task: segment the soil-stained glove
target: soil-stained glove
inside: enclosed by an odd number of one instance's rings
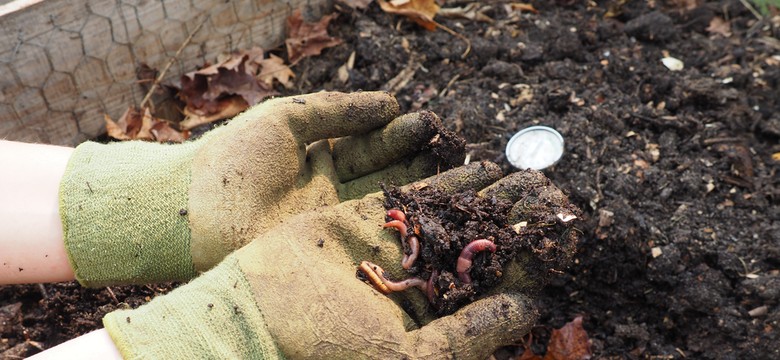
[[[217,264],[228,254],[292,215],[377,191],[379,179],[389,183],[404,184],[433,174],[448,161],[458,163],[464,145],[443,129],[437,117],[428,111],[398,117],[399,106],[392,96],[384,92],[324,93],[269,100],[252,108],[195,141],[175,145],[135,142],[100,144],[91,142],[80,145],[73,154],[61,184],[60,207],[65,233],[65,245],[78,280],[85,286],[152,282],[189,279]]]
[[[400,279],[406,276],[400,264],[403,253],[396,230],[381,227],[386,221],[385,198],[380,192],[292,217],[229,256],[215,268],[189,283],[134,310],[122,310],[110,313],[102,321],[124,358],[190,358],[393,359],[443,358],[484,359],[498,347],[512,343],[530,330],[538,315],[529,295],[520,292],[537,286],[543,279],[533,278],[521,266],[505,273],[503,292],[486,295],[450,314],[428,321],[419,310],[426,308],[417,302],[427,302],[424,290],[410,289],[387,296],[359,279],[355,269],[365,259],[385,267],[384,276]],[[529,188],[552,188],[562,196],[557,200],[569,203],[539,172],[519,173],[496,182],[502,176],[499,167],[491,163],[474,163],[417,183],[405,189],[436,188],[448,193],[487,187],[479,196],[493,198],[511,198],[521,205],[511,210],[516,216],[551,199]]]

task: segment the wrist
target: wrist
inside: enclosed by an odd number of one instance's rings
[[[192,158],[196,151],[197,143],[170,145],[141,142],[114,143],[105,145],[91,142],[82,144],[73,152],[60,185],[60,212],[62,219],[65,247],[77,280],[84,286],[99,286],[122,283],[154,282],[189,279],[195,275],[190,254],[190,234],[187,218],[188,191]]]

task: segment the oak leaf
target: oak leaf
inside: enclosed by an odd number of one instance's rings
[[[553,330],[548,345],[546,354],[543,360],[585,360],[591,358],[590,343],[588,336],[582,325],[583,318],[579,316],[559,329]]]
[[[430,31],[434,31],[438,25],[433,19],[438,12],[440,8],[436,1],[437,0],[392,0],[388,2],[383,0],[377,0],[382,10],[388,13],[403,15],[407,17],[419,25]]]
[[[579,316],[559,329],[554,329],[548,342],[546,354],[543,357],[535,354],[530,350],[530,344],[527,343],[526,350],[514,360],[586,360],[591,358],[590,341],[587,334],[582,325],[583,318]]]
[[[258,79],[269,87],[273,86],[273,80],[277,81],[287,88],[291,88],[293,84],[290,79],[295,77],[295,75],[291,69],[285,64],[283,59],[270,53],[270,58],[261,60],[259,63],[261,71],[258,75]]]
[[[718,16],[714,16],[711,20],[708,27],[705,30],[711,34],[719,34],[727,38],[732,35],[731,31],[730,22],[729,22]]]
[[[189,117],[196,116],[201,120],[206,119],[220,120],[217,116],[228,114],[234,115],[250,106],[258,103],[265,97],[276,94],[271,85],[259,80],[257,74],[264,59],[264,51],[258,47],[254,47],[248,50],[235,51],[231,53],[220,55],[215,64],[206,66],[196,71],[188,73],[181,77],[181,88],[178,95],[186,104],[184,113]],[[242,98],[243,102],[225,99],[235,96]],[[244,107],[239,110],[236,109],[241,103]]]
[[[287,18],[287,38],[285,41],[290,64],[294,65],[304,58],[320,54],[323,49],[336,46],[342,43],[341,39],[335,38],[328,35],[327,31],[328,23],[338,15],[334,14],[324,16],[318,21],[313,23],[305,22],[302,17],[300,9],[297,9],[292,15]]]
[[[118,140],[151,140],[161,142],[183,142],[190,136],[188,131],[179,131],[173,128],[168,121],[152,117],[150,108],[139,109],[135,107],[129,107],[123,115],[115,122],[107,115],[104,116],[107,131],[109,136]]]
[[[216,121],[229,118],[240,113],[249,107],[245,100],[239,96],[230,96],[219,99],[216,106],[217,112],[209,112],[185,107],[183,111],[186,118],[180,123],[181,128],[187,130],[194,128],[200,125],[207,124]]]

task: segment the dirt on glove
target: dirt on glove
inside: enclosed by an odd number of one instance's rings
[[[570,263],[575,251],[579,232],[576,228],[577,220],[569,220],[565,215],[577,215],[581,212],[563,196],[544,196],[550,192],[548,187],[537,188],[525,194],[516,204],[509,200],[493,196],[481,196],[472,190],[451,195],[433,187],[407,192],[394,188],[384,188],[386,209],[399,209],[405,213],[408,224],[407,235],[418,237],[420,244],[420,256],[408,270],[409,276],[428,280],[433,276],[434,293],[432,304],[438,315],[449,314],[483,296],[502,281],[508,261],[523,255],[530,255],[531,260],[523,263],[528,273],[534,275],[540,283],[546,282],[547,275],[564,269]],[[455,268],[462,251],[468,244],[477,239],[486,239],[496,244],[496,252],[486,250],[475,253],[470,271],[472,283],[464,283],[459,278]],[[412,252],[409,245],[403,241],[405,254]],[[540,172],[532,174],[545,178]],[[553,188],[555,193],[562,195],[559,190]]]

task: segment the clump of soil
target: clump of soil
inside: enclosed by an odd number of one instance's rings
[[[451,314],[462,306],[474,301],[500,283],[505,274],[505,265],[522,254],[531,254],[531,260],[523,263],[529,273],[540,275],[539,283],[545,282],[546,274],[566,268],[574,254],[578,237],[573,216],[579,215],[579,210],[567,200],[557,188],[550,186],[533,187],[528,185],[529,191],[523,193],[517,202],[494,196],[480,196],[472,190],[454,194],[448,194],[436,188],[426,188],[415,191],[404,192],[397,188],[384,188],[386,209],[401,209],[405,213],[408,224],[406,236],[416,236],[420,242],[420,256],[409,270],[409,275],[428,280],[434,285],[432,304],[439,315]],[[470,270],[471,284],[461,281],[456,270],[456,265],[463,248],[476,239],[487,239],[496,245],[495,253],[485,250],[474,255]],[[549,183],[542,173],[528,170],[527,176],[519,177],[537,184]],[[410,252],[408,244],[404,243],[406,254]]]

